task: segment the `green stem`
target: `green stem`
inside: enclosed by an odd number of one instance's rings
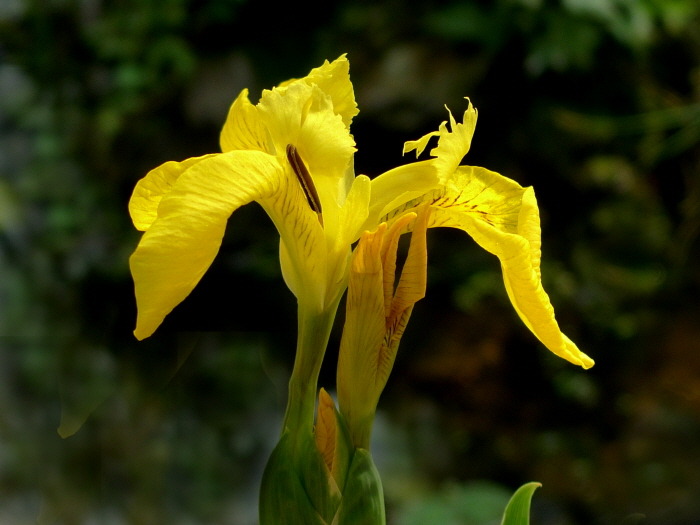
[[[302,432],[312,433],[313,429],[316,399],[318,387],[318,378],[328,341],[339,303],[339,299],[325,309],[320,312],[313,312],[299,304],[297,348],[294,365],[289,384],[289,394],[283,427],[283,431],[289,431],[293,437]]]

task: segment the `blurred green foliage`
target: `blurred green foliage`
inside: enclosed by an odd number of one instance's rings
[[[700,231],[700,4],[695,0],[340,1],[316,10],[297,3],[275,4],[238,0],[7,0],[0,3],[0,487],[1,523],[254,523],[260,470],[277,436],[294,338],[294,303],[279,277],[275,232],[255,206],[235,212],[219,258],[201,284],[151,340],[137,344],[131,336],[134,310],[127,259],[137,240],[125,208],[135,181],[161,162],[215,151],[227,107],[242,87],[251,87],[253,99],[260,91],[347,51],[361,113],[352,127],[358,144],[356,170],[373,176],[401,162],[401,144],[434,129],[446,116],[444,103],[459,114],[468,94],[481,113],[468,163],[487,166],[536,189],[543,217],[543,277],[565,331],[598,362],[590,372],[576,370],[546,353],[518,322],[503,292],[497,263],[457,232],[431,232],[429,297],[417,306],[382,405],[387,431],[377,433],[377,462],[384,478],[392,524],[414,523],[417,515],[476,516],[483,510],[469,492],[472,481],[486,479],[512,489],[533,478],[544,483],[533,503],[533,524],[615,523],[640,512],[649,524],[680,525],[698,521],[700,482],[700,363],[698,235]],[[323,384],[333,386],[332,349]]]

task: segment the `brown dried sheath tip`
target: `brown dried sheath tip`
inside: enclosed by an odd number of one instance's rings
[[[298,153],[294,145],[288,144],[286,148],[286,152],[288,160],[292,168],[300,183],[309,204],[310,208],[320,216],[322,212],[320,200],[312,179],[310,174]]]

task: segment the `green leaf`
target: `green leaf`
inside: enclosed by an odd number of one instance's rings
[[[520,487],[514,494],[506,507],[501,525],[529,525],[529,519],[531,499],[535,490],[542,485],[537,482],[530,482]]]

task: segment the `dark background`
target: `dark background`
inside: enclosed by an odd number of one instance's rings
[[[261,91],[347,52],[360,111],[351,128],[357,142],[356,171],[373,176],[402,162],[402,143],[434,130],[446,116],[445,103],[459,116],[469,95],[480,112],[475,138],[466,163],[484,166],[536,188],[543,224],[543,278],[564,331],[598,363],[586,372],[553,356],[528,333],[507,302],[497,261],[459,231],[430,230],[428,297],[416,307],[381,405],[372,446],[384,482],[390,524],[496,524],[509,493],[531,479],[544,483],[534,497],[533,524],[700,524],[700,268],[697,263],[700,225],[700,7],[696,0],[339,1],[312,9],[305,4],[214,0],[1,0],[0,9],[0,524],[255,524],[258,486],[263,465],[278,436],[295,339],[294,300],[280,278],[275,229],[255,204],[233,214],[222,251],[204,280],[150,340],[139,343],[132,337],[135,311],[127,260],[139,239],[125,209],[135,182],[158,163],[218,151],[218,134],[232,99],[247,86],[255,103]],[[332,340],[321,384],[333,388],[338,332]]]

